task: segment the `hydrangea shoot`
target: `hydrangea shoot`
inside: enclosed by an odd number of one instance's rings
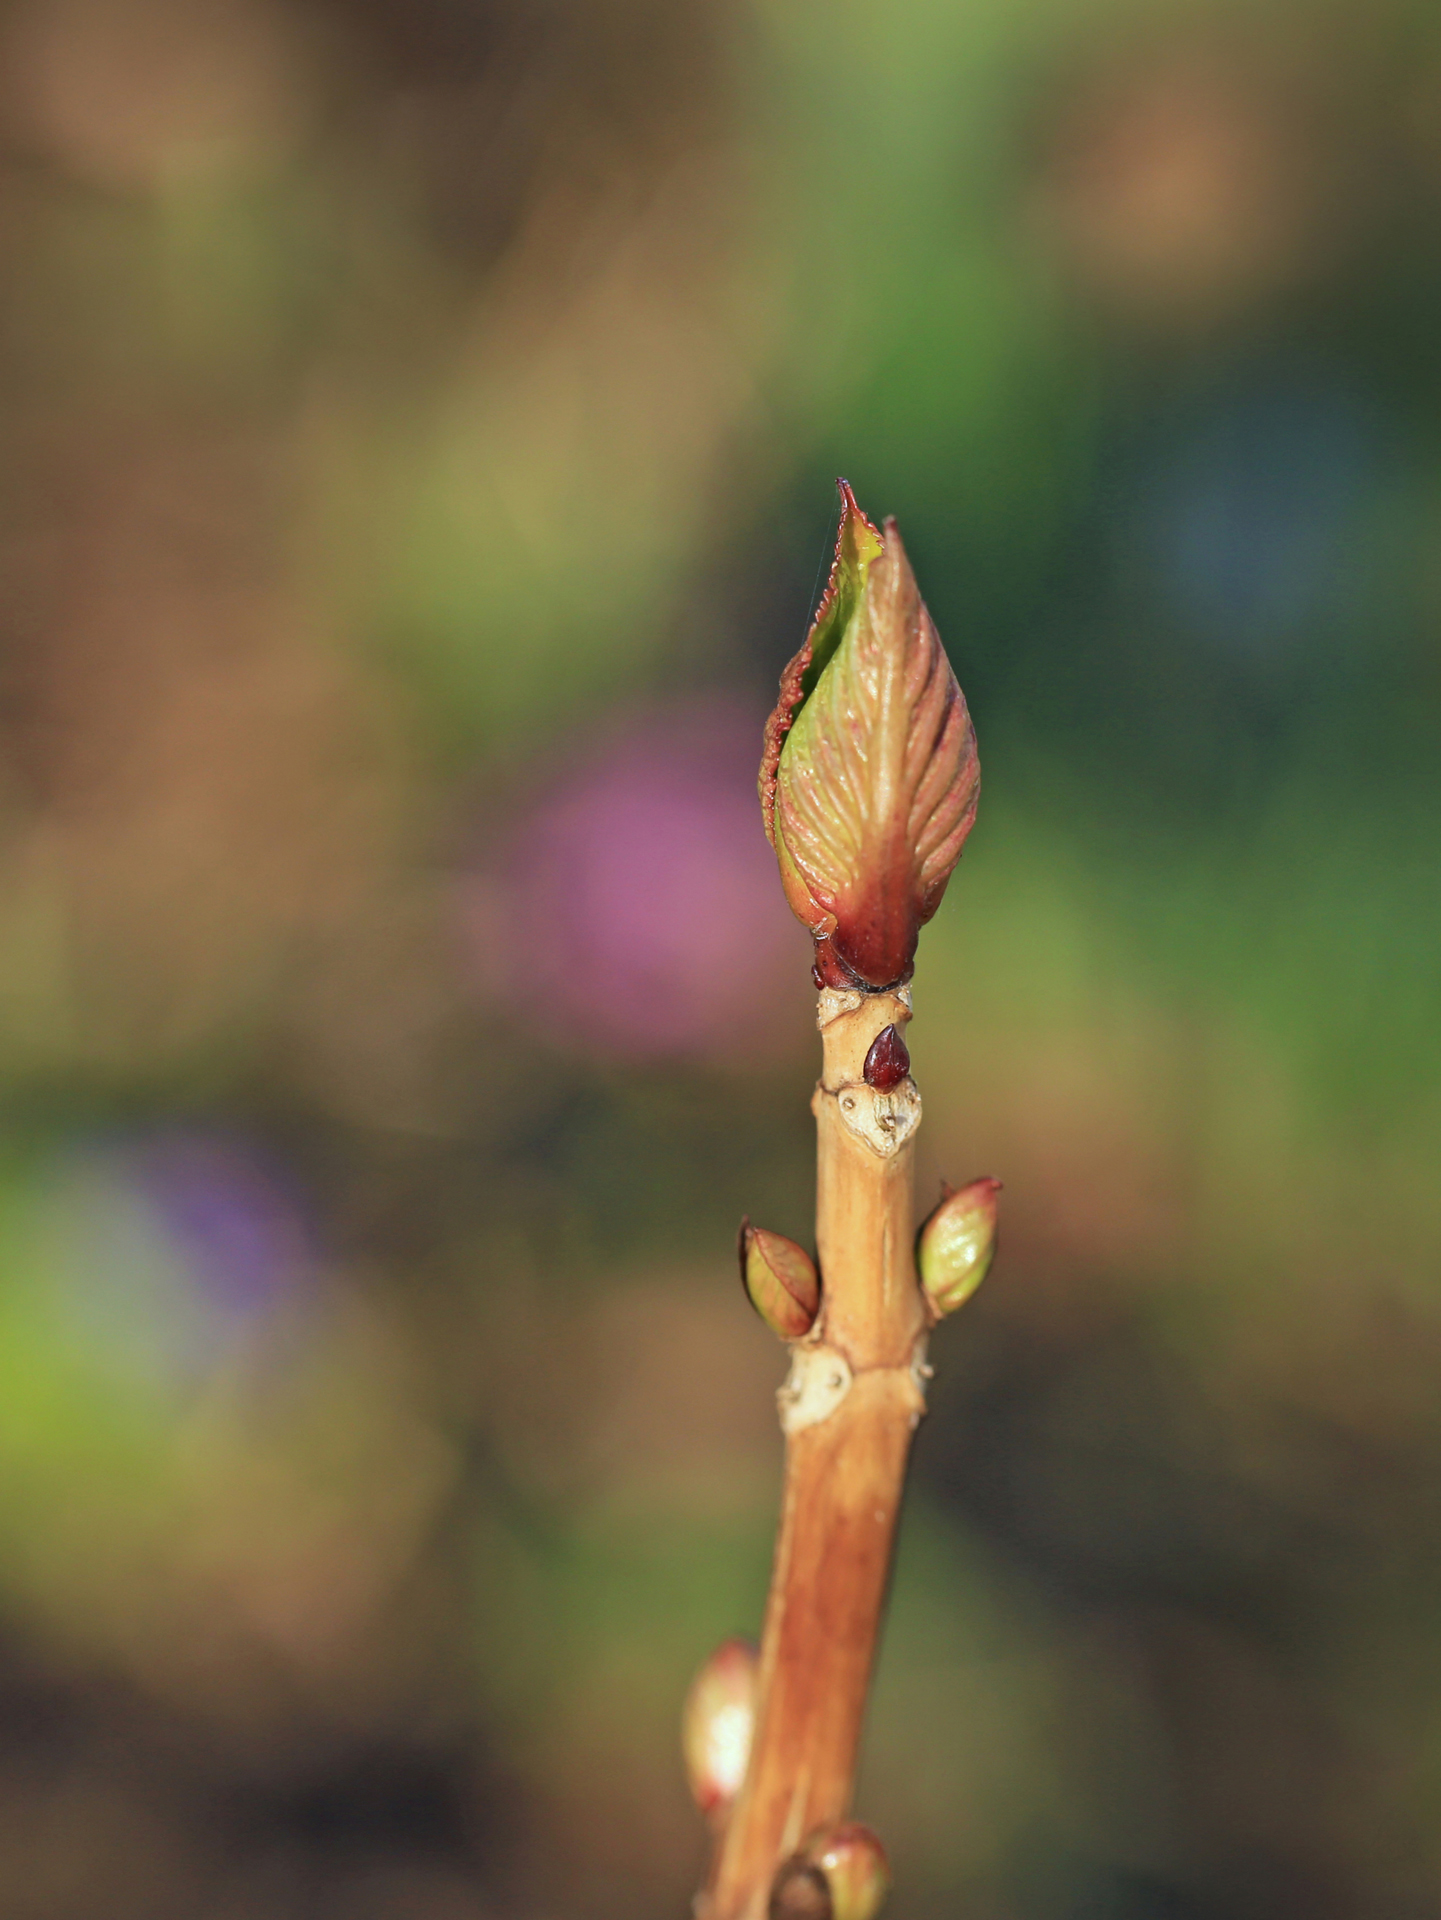
[[[905,1036],[913,1011],[910,981],[920,928],[935,911],[974,819],[979,779],[975,739],[965,701],[922,600],[894,523],[873,526],[844,482],[834,565],[807,641],[783,673],[779,702],[766,727],[759,791],[787,902],[814,937],[821,1072],[810,1102],[817,1129],[815,1261],[794,1241],[743,1222],[739,1248],[742,1283],[756,1311],[789,1345],[789,1373],[776,1398],[786,1451],[781,1516],[755,1683],[753,1734],[735,1796],[709,1802],[716,1844],[695,1920],[875,1920],[890,1878],[876,1835],[849,1820],[858,1754],[912,1437],[924,1413],[930,1332],[979,1282],[994,1246],[997,1181],[979,1181],[945,1199],[916,1241],[914,1204],[915,1140],[923,1109]]]

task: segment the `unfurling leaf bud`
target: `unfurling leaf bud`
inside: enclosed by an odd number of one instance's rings
[[[814,1263],[798,1244],[782,1235],[752,1226],[748,1219],[742,1219],[738,1247],[742,1283],[753,1307],[770,1328],[785,1341],[796,1341],[808,1333],[819,1311],[820,1283]]]
[[[767,724],[759,787],[767,833],[776,849],[788,903],[815,938],[817,983],[834,987],[889,988],[910,978],[919,929],[934,914],[974,819],[980,781],[975,739],[965,701],[920,594],[893,520],[878,531],[862,514],[847,483],[841,480],[842,511],[832,572],[806,642],[782,674],[779,702]]]
[[[849,1823],[819,1832],[780,1869],[773,1884],[770,1902],[770,1920],[875,1920],[890,1886],[889,1866],[883,1846],[871,1829],[857,1823]]]
[[[754,1725],[759,1655],[753,1643],[740,1637],[724,1641],[697,1673],[686,1696],[682,1719],[682,1750],[692,1797],[707,1816],[725,1811],[736,1796],[746,1773]]]
[[[921,1285],[934,1316],[938,1319],[959,1308],[979,1286],[991,1265],[997,1241],[998,1196],[1003,1184],[993,1177],[982,1177],[957,1190],[945,1188],[942,1201],[922,1225],[917,1242],[917,1261]]]

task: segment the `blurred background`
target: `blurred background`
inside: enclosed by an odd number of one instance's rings
[[[807,942],[784,910],[753,794],[761,719],[813,605],[843,471],[872,515],[895,512],[976,717],[986,782],[979,826],[920,955],[912,1045],[927,1104],[921,1191],[988,1172],[1005,1179],[1003,1256],[976,1302],[938,1335],[859,1799],[893,1853],[896,1920],[1429,1920],[1441,1903],[1441,19],[1412,0],[1228,6],[1205,0],[890,0],[11,0],[0,14],[0,1903],[5,1920],[640,1920],[683,1914],[705,1852],[675,1750],[683,1685],[719,1637],[758,1625],[778,1490],[780,1349],[746,1308],[732,1270],[738,1216],[809,1237],[814,1066]]]

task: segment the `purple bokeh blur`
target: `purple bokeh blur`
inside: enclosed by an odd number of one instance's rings
[[[247,1142],[220,1134],[176,1128],[88,1146],[63,1156],[52,1172],[48,1195],[54,1263],[66,1320],[83,1345],[103,1355],[109,1371],[183,1387],[265,1335],[288,1306],[312,1292],[319,1261],[313,1230],[294,1185]]]
[[[565,1042],[632,1057],[763,1057],[786,1044],[798,994],[808,984],[809,942],[785,905],[755,792],[763,716],[730,698],[698,696],[682,705],[658,706],[624,716],[597,747],[572,760],[513,833],[495,861],[463,882],[463,919],[471,962],[491,986],[523,995],[517,1011]]]
[[[312,1277],[317,1259],[311,1228],[292,1182],[251,1146],[224,1136],[176,1131],[159,1134],[133,1146],[123,1155],[135,1186],[153,1206],[170,1238],[185,1255],[197,1289],[219,1315],[246,1320],[286,1300]]]

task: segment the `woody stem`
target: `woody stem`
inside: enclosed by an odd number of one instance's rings
[[[911,1438],[921,1416],[926,1317],[912,1255],[914,1135],[921,1103],[910,1078],[883,1092],[865,1084],[863,1062],[879,1033],[910,1020],[910,993],[824,990],[818,1007],[824,1069],[812,1103],[818,1131],[817,1240],[823,1291],[818,1322],[794,1349],[791,1374],[778,1399],[787,1442],[782,1511],[762,1642],[756,1727],[747,1776],[719,1844],[699,1910],[702,1920],[763,1920],[775,1870],[811,1832],[847,1816]]]

